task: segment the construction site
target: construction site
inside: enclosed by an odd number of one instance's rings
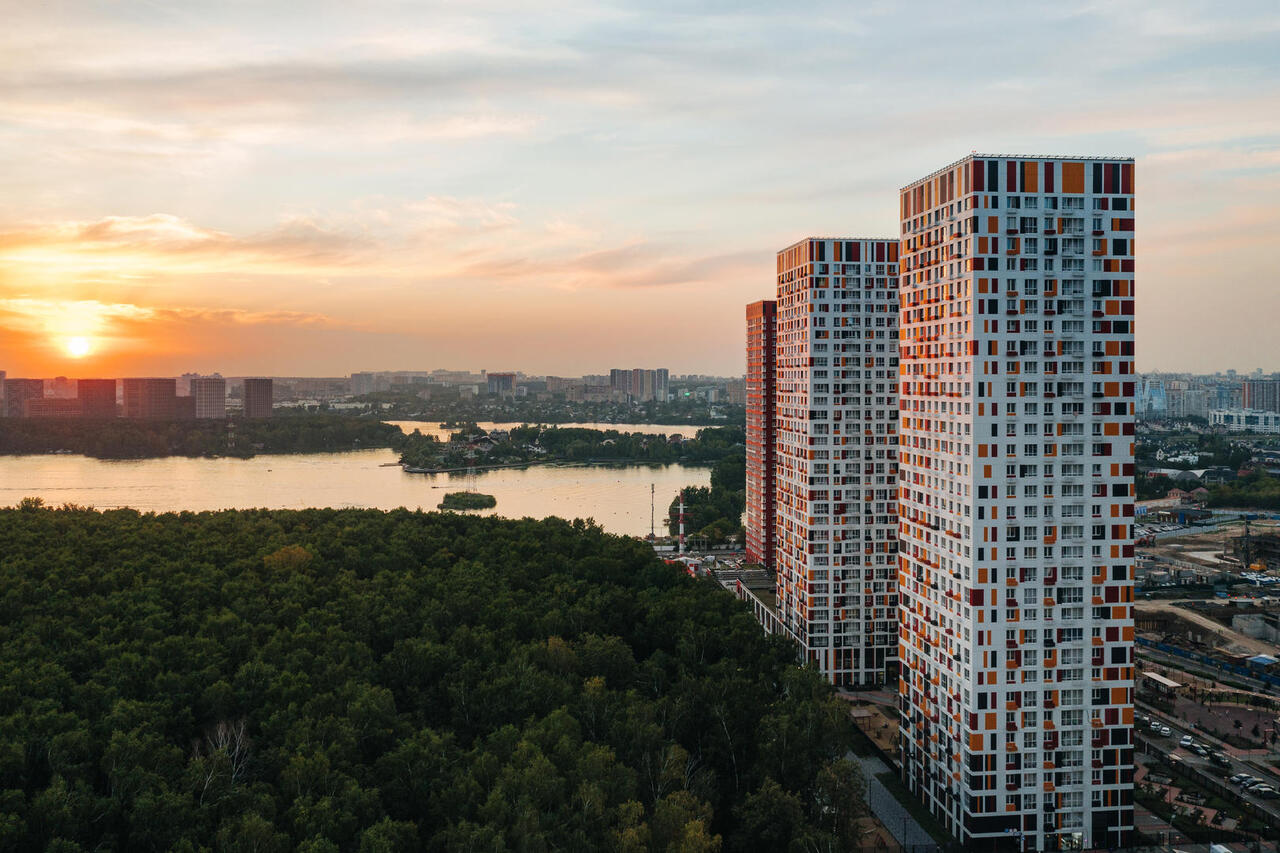
[[[1157,531],[1138,547],[1136,585],[1140,589],[1195,584],[1231,587],[1240,586],[1238,594],[1248,594],[1246,587],[1256,587],[1259,593],[1272,584],[1280,584],[1280,522],[1273,519],[1242,519],[1209,527],[1195,527]]]

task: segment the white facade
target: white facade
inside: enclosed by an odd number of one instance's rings
[[[1275,434],[1280,432],[1280,413],[1254,409],[1228,409],[1210,411],[1209,418],[1211,426],[1224,428],[1231,432],[1247,432]]]
[[[1133,215],[1133,162],[974,155],[902,190],[900,553],[900,736],[905,783],[963,843],[977,849],[1048,850],[1122,846],[1132,836],[1133,693]]]
[[[834,684],[845,686],[883,684],[896,651],[896,528],[898,307],[897,240],[812,238],[777,253],[775,508],[778,620],[786,631]]]

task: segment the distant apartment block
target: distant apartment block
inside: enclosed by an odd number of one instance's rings
[[[1241,408],[1269,412],[1280,412],[1280,380],[1244,380],[1242,388],[1242,397]]]
[[[6,417],[20,418],[26,416],[26,405],[28,401],[40,400],[44,398],[44,381],[40,379],[6,378],[4,384],[3,413]]]
[[[45,397],[43,398],[29,398],[24,403],[24,418],[79,418],[82,414],[81,402],[77,399]]]
[[[1210,426],[1223,428],[1230,432],[1249,432],[1269,434],[1280,433],[1280,412],[1256,409],[1228,409],[1211,411],[1209,416]]]
[[[779,623],[823,673],[838,686],[884,684],[897,652],[897,530],[898,240],[810,238],[777,254],[776,345],[776,536],[777,608]]]
[[[666,401],[670,398],[669,369],[611,369],[609,376],[610,387],[632,402]]]
[[[516,374],[509,372],[503,373],[486,373],[487,389],[488,394],[504,397],[514,397],[516,390]]]
[[[115,379],[79,379],[77,385],[77,396],[81,406],[81,416],[87,418],[115,418],[117,414],[117,383]]]
[[[77,395],[77,384],[76,380],[63,376],[58,376],[45,382],[45,395],[48,397],[62,399],[76,399]]]
[[[1047,851],[1127,846],[1133,838],[1134,515],[1134,163],[1130,160],[973,155],[911,184],[900,191],[902,270],[901,459],[899,467],[900,565],[900,749],[906,785],[969,849]]]
[[[191,420],[196,418],[196,401],[194,397],[189,394],[185,395],[177,395],[174,399],[173,418],[179,420]]]
[[[1171,383],[1166,392],[1166,416],[1170,418],[1207,417],[1210,409],[1210,393],[1207,389],[1187,387],[1187,383]]]
[[[377,385],[377,375],[370,372],[357,372],[350,375],[350,391],[352,395],[358,396],[362,396],[373,393],[378,390]]]
[[[273,380],[269,378],[245,378],[243,382],[243,414],[245,418],[266,418],[271,416],[273,405]]]
[[[202,377],[197,376],[189,379],[191,395],[194,400],[194,417],[198,419],[226,419],[226,381],[222,376]]]
[[[759,563],[771,570],[774,566],[775,520],[776,364],[776,301],[763,300],[746,306],[746,525],[746,555],[749,562]]]
[[[124,417],[135,419],[173,419],[177,413],[176,378],[126,378],[122,380],[123,390],[123,405]]]
[[[578,383],[567,387],[564,391],[567,402],[611,402],[620,400],[619,393],[606,384],[590,384]]]
[[[571,388],[587,384],[583,378],[568,378],[549,375],[545,377],[547,391],[552,394],[567,393]]]

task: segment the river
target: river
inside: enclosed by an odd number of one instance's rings
[[[275,508],[346,507],[434,509],[446,491],[473,490],[495,495],[497,506],[476,514],[542,518],[551,516],[592,518],[608,532],[646,536],[650,530],[650,486],[654,488],[659,534],[668,504],[682,486],[708,486],[710,469],[676,465],[615,467],[539,465],[521,469],[500,469],[468,475],[406,474],[396,465],[397,453],[380,449],[324,454],[262,455],[247,460],[173,457],[125,461],[103,461],[75,455],[0,456],[0,506],[13,506],[25,496],[41,497],[48,505],[76,504],[104,509],[126,506],[145,511],[205,510],[260,507]],[[682,428],[639,426],[645,431],[666,432]]]

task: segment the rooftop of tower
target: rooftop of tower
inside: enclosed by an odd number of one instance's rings
[[[898,237],[868,237],[846,236],[810,236],[801,239],[777,251],[781,253],[811,241],[867,242],[874,243],[879,242],[896,243],[901,239]]]
[[[918,185],[952,169],[968,160],[995,159],[1074,161],[1087,162],[1091,161],[1106,162],[1136,162],[1132,156],[1033,154],[985,153],[975,151],[955,161],[901,187],[900,191]]]

